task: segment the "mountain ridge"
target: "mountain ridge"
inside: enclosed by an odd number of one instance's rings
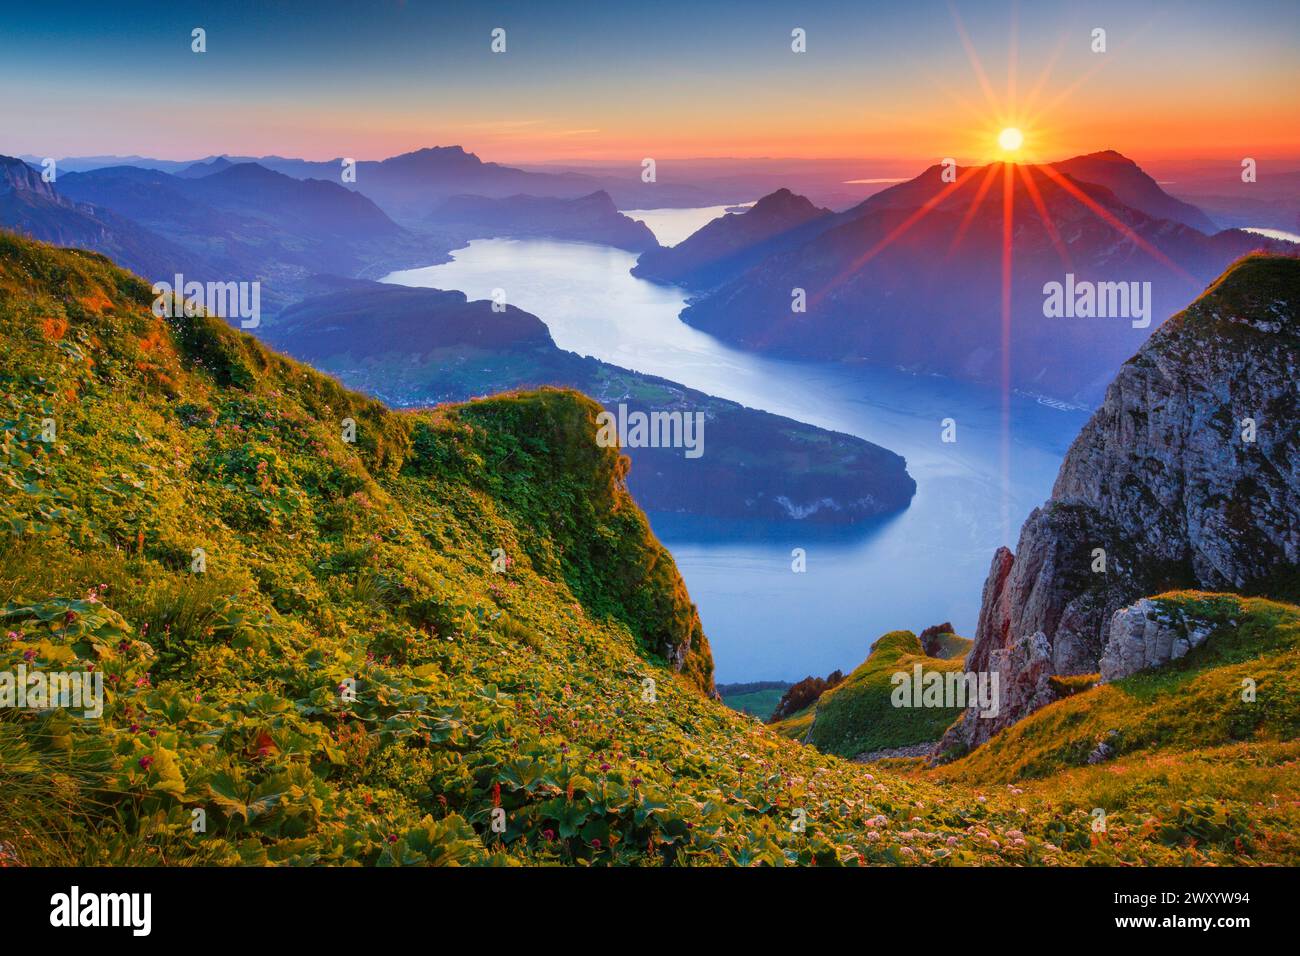
[[[575,393],[544,389],[418,413],[395,413],[210,317],[155,317],[149,285],[94,253],[56,249],[0,232],[0,594],[4,599],[0,665],[39,673],[93,670],[106,676],[102,717],[86,721],[61,711],[8,711],[0,726],[0,826],[30,835],[6,851],[18,865],[1015,865],[1272,863],[1297,859],[1295,781],[1273,772],[1287,745],[1205,754],[1237,782],[1231,791],[1205,790],[1205,764],[1163,762],[1159,787],[1139,764],[1123,792],[1110,774],[1036,785],[1032,792],[859,768],[796,744],[710,699],[707,645],[675,568],[620,485],[620,457],[590,440],[595,406]],[[1116,801],[1107,839],[1096,841],[1089,811],[1103,782]],[[206,812],[207,833],[193,832],[194,809]],[[1218,823],[1205,829],[1207,791]]]
[[[1300,258],[1254,254],[1237,261],[1187,308],[1164,324],[1122,368],[1106,391],[1106,399],[1071,445],[1047,503],[1033,512],[1023,526],[1015,553],[1004,547],[996,552],[985,584],[974,646],[965,663],[969,671],[1000,671],[1004,701],[996,720],[974,719],[970,710],[948,733],[939,751],[958,752],[975,747],[1059,696],[1051,678],[1098,672],[1113,614],[1140,597],[1182,587],[1294,596],[1300,575],[1300,449],[1290,425],[1300,417],[1293,381],[1300,364]]]
[[[1284,245],[1234,230],[1207,236],[1181,223],[1155,219],[1121,202],[1110,189],[1040,167],[996,165],[956,169],[956,182],[946,184],[939,164],[914,179],[882,191],[836,219],[808,241],[765,258],[739,276],[691,301],[680,315],[685,322],[737,346],[793,358],[817,360],[863,360],[992,384],[1002,381],[1002,210],[1009,194],[1014,223],[1009,370],[1010,386],[1073,401],[1095,402],[1113,370],[1143,343],[1151,327],[1176,310],[1239,256],[1256,249],[1281,250]],[[1068,274],[1087,282],[1151,283],[1144,315],[1070,320],[1047,317],[1043,299],[1047,282],[1063,282]]]

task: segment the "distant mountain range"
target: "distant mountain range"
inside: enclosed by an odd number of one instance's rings
[[[503,198],[460,194],[436,200],[438,210],[400,225],[364,193],[345,188],[328,164],[276,159],[274,164],[299,174],[318,173],[331,178],[300,178],[261,164],[219,157],[193,164],[172,164],[169,171],[138,165],[113,165],[59,173],[53,182],[44,182],[40,170],[18,159],[0,157],[0,225],[42,240],[103,252],[115,261],[157,281],[180,273],[195,281],[259,281],[266,315],[319,290],[322,276],[352,278],[447,261],[448,253],[474,239],[501,236],[547,237],[606,244],[638,252],[658,247],[650,228],[619,213],[609,193],[588,190],[571,199],[511,194]],[[414,189],[430,202],[444,189],[478,187],[489,190],[552,180],[484,163],[456,148],[397,158],[366,181],[373,188]],[[423,178],[433,168],[449,175]]]
[[[444,249],[427,250],[425,244],[395,223],[369,199],[329,181],[295,179],[253,163],[221,165],[200,178],[131,166],[115,166],[58,175],[54,182],[44,182],[39,171],[17,159],[0,157],[4,194],[0,201],[0,225],[35,238],[97,251],[155,281],[180,273],[194,281],[261,281],[263,304],[272,312],[308,293],[312,278],[320,273],[357,274],[373,263],[419,265],[446,254]]]
[[[425,406],[510,390],[550,385],[581,390],[615,413],[621,404],[630,412],[704,414],[703,455],[687,459],[682,448],[624,447],[633,464],[627,481],[638,502],[648,510],[686,513],[713,518],[750,519],[815,524],[850,524],[906,508],[916,488],[900,456],[862,439],[825,430],[704,394],[676,383],[614,366],[558,348],[540,318],[512,306],[495,313],[487,300],[467,301],[463,293],[359,282],[287,308],[263,336],[276,347],[395,407]]]
[[[1038,166],[933,167],[837,213],[783,188],[770,193],[745,212],[721,216],[675,247],[660,248],[648,228],[617,210],[674,204],[669,195],[637,177],[532,171],[486,162],[459,147],[436,147],[355,165],[356,183],[342,183],[341,164],[268,156],[254,162],[224,155],[185,163],[131,157],[125,165],[95,166],[106,158],[64,161],[56,182],[44,183],[36,169],[17,160],[4,160],[0,224],[40,239],[97,250],[149,277],[181,273],[198,280],[260,280],[268,316],[321,289],[324,277],[364,278],[443,261],[471,239],[501,236],[545,237],[602,243],[641,252],[634,274],[696,292],[682,320],[739,346],[799,358],[864,361],[1000,384],[1004,365],[1012,387],[1084,403],[1096,401],[1112,373],[1163,320],[1236,257],[1255,249],[1290,253],[1294,246],[1237,230],[1219,231],[1199,208],[1170,195],[1136,163],[1111,150]],[[1049,317],[1043,307],[1049,282],[1073,288],[1104,283],[1136,283],[1142,314],[1073,318]],[[1012,212],[1010,324],[1002,324],[1003,208]]]
[[[355,182],[342,183],[343,157],[320,161],[274,156],[212,156],[193,161],[158,160],[139,156],[74,157],[58,160],[59,171],[84,171],[102,167],[128,165],[193,178],[236,164],[253,163],[298,179],[319,179],[340,184],[369,196],[392,217],[405,225],[423,218],[438,204],[451,196],[470,195],[498,198],[522,195],[576,199],[602,190],[610,194],[619,208],[689,207],[743,201],[753,194],[741,184],[704,189],[667,175],[654,182],[643,182],[641,165],[629,164],[625,172],[604,169],[592,174],[569,170],[533,171],[486,161],[456,145],[420,149],[381,160],[364,160],[355,162]],[[40,157],[23,156],[25,160],[39,165]]]
[[[0,155],[0,225],[33,239],[90,250],[104,254],[121,266],[146,276],[172,275],[176,272],[194,272],[201,259],[175,243],[105,208],[71,199],[43,180],[40,172],[20,160]]]
[[[990,383],[1001,381],[1004,333],[1011,386],[1071,400],[1096,401],[1113,373],[1163,320],[1191,299],[1198,288],[1241,255],[1257,248],[1287,253],[1295,247],[1236,230],[1206,234],[1192,224],[1209,222],[1198,209],[1169,196],[1141,169],[1115,152],[1102,152],[1047,166],[993,165],[952,170],[957,181],[947,181],[939,164],[840,213],[793,218],[784,231],[768,222],[748,231],[744,222],[754,211],[715,220],[672,252],[644,255],[637,274],[679,277],[703,293],[681,313],[686,322],[739,346],[784,356],[828,360],[862,360]],[[1098,318],[1048,318],[1044,310],[1046,284],[1135,283],[1151,324],[1135,314]],[[1012,212],[1010,328],[1002,327],[1003,207]]]

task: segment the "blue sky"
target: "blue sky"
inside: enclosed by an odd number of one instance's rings
[[[1290,0],[1143,3],[967,2],[954,5],[1001,105],[990,107],[946,2],[868,3],[380,3],[91,4],[8,4],[0,12],[1,152],[58,155],[116,152],[182,158],[220,152],[375,158],[423,145],[460,143],[489,157],[512,160],[672,155],[932,156],[961,153],[967,138],[1017,115],[1008,80],[1014,47],[1017,96],[1023,98],[1051,62],[1040,105],[1087,77],[1044,122],[1041,146],[1054,152],[1105,145],[1133,150],[1158,144],[1189,155],[1222,144],[1226,152],[1300,150],[1296,132],[1300,4]],[[1104,26],[1110,47],[1103,62],[1088,49],[1089,31]],[[797,25],[808,33],[808,53],[792,55],[789,31]],[[507,54],[490,53],[490,30],[507,29]],[[207,53],[190,52],[190,30],[207,30]]]

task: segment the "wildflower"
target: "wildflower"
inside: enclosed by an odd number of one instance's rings
[[[148,771],[154,762],[154,756],[144,756],[139,759],[138,763],[143,770]]]
[[[542,830],[542,835],[545,840],[549,842],[553,841],[555,838],[555,834],[553,830],[549,828]]]
[[[591,844],[593,849],[599,851],[602,847],[602,841],[598,838],[592,838]]]

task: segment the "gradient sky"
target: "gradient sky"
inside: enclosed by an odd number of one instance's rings
[[[728,156],[843,157],[986,160],[1002,124],[1022,124],[1036,158],[1053,158],[1108,147],[1149,158],[1300,156],[1300,4],[1293,0],[1194,2],[931,2],[674,2],[397,3],[69,3],[44,1],[0,6],[0,153],[46,156],[133,154],[180,160],[217,153],[377,159],[423,146],[461,144],[488,159],[511,162]],[[958,16],[988,77],[985,90],[962,44]],[[1095,55],[1088,48],[1092,27],[1107,29],[1109,52]],[[208,53],[190,53],[190,30],[207,29]],[[489,52],[490,30],[507,29],[507,54]],[[790,52],[791,28],[807,29],[808,53]]]

